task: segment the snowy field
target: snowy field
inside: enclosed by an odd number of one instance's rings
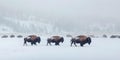
[[[80,48],[79,43],[77,47],[73,46],[74,47],[70,47],[70,38],[65,37],[65,42],[59,46],[55,46],[54,44],[51,46],[46,46],[46,42],[47,36],[42,36],[41,39],[42,39],[41,43],[36,46],[31,46],[29,43],[28,46],[23,46],[23,38],[0,38],[0,60],[120,60],[120,39],[116,38],[113,39],[109,38],[92,38],[92,42],[90,46],[87,44],[83,47],[81,47]]]

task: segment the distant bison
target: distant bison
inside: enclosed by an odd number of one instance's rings
[[[66,37],[72,37],[72,35],[68,34],[67,33]]]
[[[55,45],[59,45],[60,42],[64,43],[62,42],[64,42],[64,38],[59,36],[53,36],[47,39],[47,46],[48,44],[51,45],[51,43],[55,43]]]
[[[107,34],[106,36],[104,33],[103,38],[107,38]]]
[[[80,46],[84,47],[82,46],[87,43],[90,45],[91,43],[91,38],[83,35],[79,35],[81,36],[78,36],[74,38],[71,39],[71,47],[73,43],[76,47],[77,46],[76,43],[80,43]]]
[[[8,35],[4,35],[0,38],[8,38]]]
[[[32,46],[34,44],[35,46],[37,42],[40,43],[41,42],[41,38],[35,35],[31,35],[25,38],[24,39],[24,45],[27,45],[27,42],[30,42]]]
[[[14,38],[16,36],[14,35],[10,35],[10,38]]]
[[[21,35],[16,36],[19,38],[20,38],[24,37]]]
[[[119,35],[111,35],[110,38],[119,38]]]

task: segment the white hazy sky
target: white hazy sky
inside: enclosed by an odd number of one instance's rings
[[[66,27],[69,29],[70,28],[65,25],[76,27],[75,26],[81,27],[83,23],[86,27],[88,23],[95,24],[95,25],[98,24],[111,24],[115,25],[113,24],[119,25],[120,19],[120,0],[0,0],[0,15],[14,15],[12,16],[16,15],[20,16],[19,15],[22,13],[35,16],[39,16],[40,18],[47,19],[47,21],[55,21],[60,22],[55,24],[59,24],[57,25],[61,27],[61,28]]]
[[[26,12],[25,11],[35,12],[50,16],[52,15],[53,16],[57,16],[64,17],[62,16],[68,17],[72,17],[70,16],[77,17],[93,17],[91,18],[95,17],[98,18],[96,17],[101,18],[101,17],[104,18],[102,17],[110,18],[108,17],[119,19],[120,14],[119,10],[120,12],[120,0],[0,0],[0,9],[5,9],[17,11],[19,12],[20,11]]]

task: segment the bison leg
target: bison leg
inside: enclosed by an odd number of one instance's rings
[[[34,45],[32,44],[37,45],[36,42],[31,42],[31,45]]]
[[[84,44],[82,43],[80,43],[80,45],[82,48]]]
[[[32,41],[31,43],[32,47],[34,43]]]
[[[27,45],[27,41],[25,40],[24,39],[24,44],[22,45]]]
[[[47,43],[51,46],[51,42]]]
[[[39,38],[36,42],[40,43],[40,42]]]
[[[55,42],[55,45],[59,45],[59,42]]]
[[[35,42],[31,42],[31,45],[34,45],[32,44],[36,45]]]
[[[40,40],[38,40],[38,43],[40,43]]]
[[[34,44],[35,45],[37,45],[35,41]]]
[[[47,39],[47,44],[46,44],[48,47],[49,42]]]
[[[76,42],[74,42],[74,44],[77,48]]]
[[[47,47],[49,43],[47,41]]]
[[[55,41],[55,45],[57,45],[57,43]]]
[[[47,46],[49,43],[50,47],[52,44],[50,44],[54,41],[53,40],[48,38],[47,41]]]
[[[72,40],[71,43],[71,47],[73,43],[73,42]]]
[[[49,43],[50,46],[51,44],[51,42],[49,41],[47,41],[47,47]]]

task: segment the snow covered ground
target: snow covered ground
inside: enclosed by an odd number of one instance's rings
[[[42,41],[41,42],[41,43],[36,46],[31,46],[29,43],[28,46],[23,46],[23,38],[0,38],[0,60],[120,60],[120,39],[116,38],[115,39],[105,38],[92,38],[92,44],[89,46],[87,43],[84,47],[80,47],[78,43],[78,47],[70,47],[70,38],[65,37],[65,42],[59,46],[54,46],[54,43],[53,46],[46,46],[46,38],[47,40],[48,36],[41,36]]]

